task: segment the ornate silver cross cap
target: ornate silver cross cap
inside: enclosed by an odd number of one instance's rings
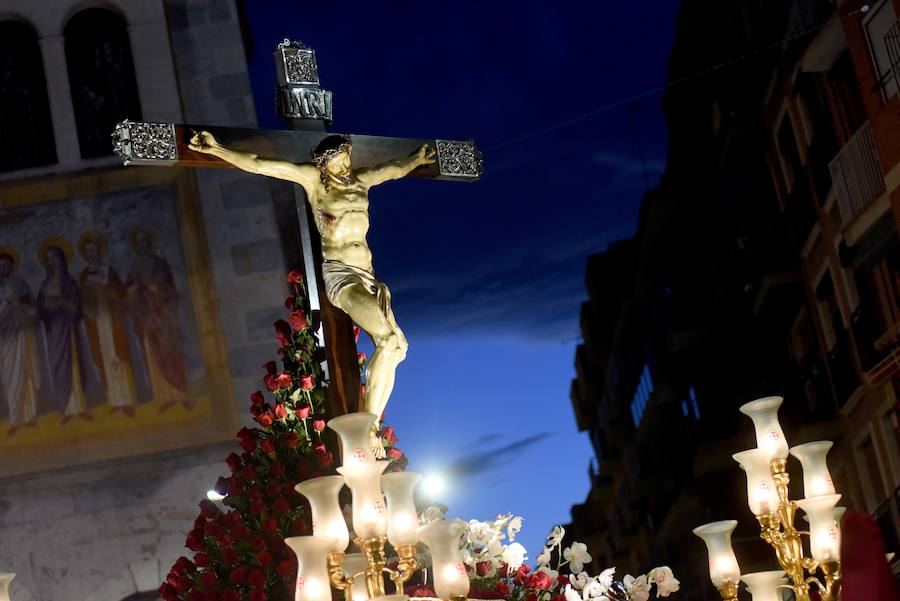
[[[482,155],[473,142],[467,141],[436,140],[438,167],[439,172],[442,176],[473,180],[478,178],[484,170],[484,164]]]
[[[174,164],[178,159],[178,150],[174,124],[168,123],[137,122],[128,120],[124,120],[117,125],[112,135],[113,147],[114,152],[122,161],[124,165],[137,164],[150,164],[157,165]]]
[[[321,89],[314,50],[301,42],[286,39],[276,47],[275,56],[278,82],[276,99],[278,112],[282,117],[300,119],[314,119],[332,123],[332,92]]]

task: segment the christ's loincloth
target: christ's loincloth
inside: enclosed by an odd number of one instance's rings
[[[387,315],[390,310],[390,292],[385,284],[376,280],[371,273],[357,267],[349,265],[339,261],[325,260],[322,265],[322,273],[327,297],[333,305],[342,308],[338,301],[341,293],[348,287],[354,285],[360,285],[376,298],[384,314]]]

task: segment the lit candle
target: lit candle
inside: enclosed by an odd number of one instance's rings
[[[432,559],[432,570],[436,594],[442,599],[465,597],[469,591],[469,579],[460,552],[460,537],[465,532],[466,524],[460,520],[447,521],[441,520],[424,525],[418,529],[418,538],[427,545],[431,553]]]
[[[345,483],[341,476],[324,476],[305,481],[295,486],[296,491],[308,499],[311,508],[313,532],[314,536],[323,536],[333,538],[336,546],[329,552],[342,552],[347,548],[349,541],[349,533],[340,507],[339,494]]]
[[[295,588],[294,601],[331,601],[331,589],[327,566],[327,555],[335,545],[335,539],[328,537],[308,536],[285,538],[285,543],[293,550],[298,559],[298,571]]]
[[[826,455],[833,445],[832,441],[816,441],[795,446],[790,449],[790,453],[800,461],[803,472],[804,496],[808,498],[835,494],[835,489],[826,461]]]
[[[328,422],[328,427],[336,432],[340,438],[342,451],[342,465],[348,466],[360,463],[374,463],[375,457],[372,449],[371,438],[372,427],[377,420],[377,416],[371,413],[363,412],[356,412],[335,417]]]
[[[799,500],[797,504],[800,509],[804,511],[809,521],[810,547],[812,557],[821,563],[831,562],[840,560],[840,547],[841,537],[839,525],[835,520],[835,508],[842,495],[835,494]]]
[[[389,542],[395,547],[402,545],[412,545],[417,543],[418,516],[414,500],[414,490],[422,479],[420,474],[412,472],[394,472],[381,476],[381,485],[386,497],[388,516],[388,527],[387,534]]]
[[[14,573],[6,573],[0,572],[0,601],[10,601],[9,592],[10,583],[14,579],[15,575]]]
[[[367,565],[367,561],[365,555],[361,553],[345,554],[343,561],[343,569],[346,577],[353,576],[365,572]],[[351,591],[351,597],[352,601],[365,601],[369,598],[364,573],[353,580]]]
[[[788,446],[777,416],[778,409],[783,401],[782,397],[774,396],[759,399],[745,404],[738,409],[751,418],[754,424],[758,448],[766,450],[770,459],[785,459],[788,454]]]
[[[778,586],[787,582],[784,571],[764,571],[742,575],[741,578],[747,585],[748,590],[751,594],[753,601],[782,601],[783,596]]]
[[[383,460],[372,463],[358,463],[337,468],[338,473],[344,478],[352,493],[352,513],[353,527],[357,536],[364,540],[380,537],[385,535],[387,528],[387,511],[382,493],[380,481],[381,475],[391,461]]]
[[[710,578],[713,584],[718,590],[728,585],[737,585],[740,578],[740,570],[731,543],[731,535],[738,523],[734,519],[714,522],[695,528],[692,532],[704,541],[708,549]]]
[[[761,516],[773,513],[778,509],[779,499],[775,483],[772,478],[769,463],[770,453],[764,449],[751,449],[733,455],[734,460],[738,462],[747,475],[747,490],[748,504],[754,515]]]

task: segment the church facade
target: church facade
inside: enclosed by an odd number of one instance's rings
[[[251,127],[257,125],[248,74],[250,41],[239,0],[114,0],[110,2],[0,0],[0,391],[0,570],[17,573],[11,592],[16,601],[156,599],[155,591],[179,554],[200,502],[222,472],[249,394],[259,386],[263,363],[275,357],[271,323],[283,315],[284,274],[293,258],[279,215],[292,210],[294,197],[290,186],[230,170],[124,167],[112,153],[111,130],[122,119]]]

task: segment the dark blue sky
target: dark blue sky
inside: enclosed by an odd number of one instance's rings
[[[586,435],[577,433],[568,396],[587,256],[634,232],[642,192],[657,181],[664,165],[666,138],[658,94],[512,144],[506,142],[664,83],[678,5],[675,0],[642,2],[510,1],[407,2],[403,1],[304,3],[255,0],[246,3],[255,49],[250,73],[260,125],[282,128],[274,112],[274,47],[284,36],[302,40],[316,49],[322,85],[334,93],[334,131],[364,134],[474,140],[485,151],[486,173],[477,184],[409,180],[389,183],[371,192],[372,245],[377,273],[392,288],[396,316],[411,341],[409,359],[401,366],[386,420],[395,425],[413,470],[453,472],[454,492],[445,496],[454,516],[483,519],[507,510],[524,516],[523,542],[534,557],[551,525],[569,520],[569,506],[583,500],[588,487],[587,467],[591,451]]]

